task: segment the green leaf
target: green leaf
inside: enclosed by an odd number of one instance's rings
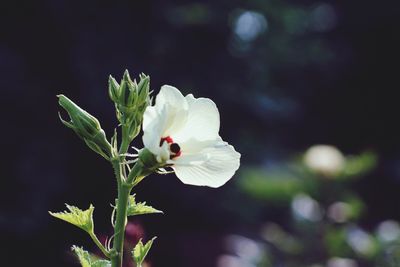
[[[76,255],[77,256],[82,267],[91,267],[91,258],[89,253],[81,248],[73,245],[72,250]]]
[[[348,177],[359,177],[373,169],[376,166],[378,159],[377,155],[375,153],[367,151],[359,155],[354,156],[350,156],[346,158],[346,162],[343,173],[343,176]]]
[[[136,203],[135,199],[135,195],[130,195],[128,201],[128,207],[127,216],[133,216],[146,214],[159,213],[163,213],[163,212],[154,208],[150,206],[146,205],[146,202],[142,202]]]
[[[82,267],[111,267],[111,265],[110,261],[104,260],[102,259],[98,260],[92,256],[91,256],[89,252],[86,251],[82,248],[75,246],[74,247],[73,245],[72,250],[77,256],[79,260]]]
[[[261,168],[253,167],[242,168],[240,174],[240,179],[236,180],[240,187],[247,193],[256,199],[265,200],[277,203],[289,203],[294,195],[305,190],[305,183],[304,179],[300,179],[292,170],[285,166],[280,166],[280,168],[276,170],[271,170],[267,172]]]
[[[91,203],[88,209],[84,211],[74,206],[69,206],[71,205],[66,204],[66,206],[69,211],[66,211],[57,213],[49,212],[50,215],[59,219],[63,220],[76,226],[80,228],[89,233],[93,232],[94,226],[93,219],[93,215],[94,207]]]
[[[99,261],[95,261],[91,266],[92,267],[111,267],[111,265],[110,261],[106,260],[97,260]]]
[[[139,241],[132,252],[132,255],[134,260],[137,265],[137,267],[141,267],[143,262],[149,251],[153,243],[153,241],[157,238],[155,237],[150,240],[144,245],[140,239]]]

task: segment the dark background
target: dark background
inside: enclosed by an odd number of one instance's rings
[[[135,78],[141,71],[151,76],[151,88],[157,93],[161,85],[170,84],[180,88],[182,92],[212,98],[218,105],[221,115],[221,136],[242,153],[242,165],[262,165],[267,162],[284,160],[316,143],[334,144],[346,153],[358,153],[366,149],[374,150],[379,156],[378,168],[353,187],[368,204],[368,213],[360,222],[367,228],[386,218],[400,219],[399,198],[400,178],[399,84],[400,10],[395,1],[283,1],[279,0],[222,1],[71,1],[59,0],[55,1],[1,1],[0,6],[1,178],[0,196],[1,266],[77,266],[68,251],[72,244],[82,245],[89,249],[94,249],[85,234],[71,226],[51,218],[46,211],[61,211],[65,202],[85,208],[92,202],[95,206],[96,232],[103,235],[112,235],[108,217],[117,190],[109,164],[87,149],[79,139],[59,122],[56,94],[63,93],[99,118],[109,137],[116,124],[113,107],[107,93],[107,81],[109,73],[119,79],[127,68]],[[218,189],[185,186],[173,175],[155,176],[146,179],[137,189],[137,197],[164,211],[166,215],[152,215],[135,220],[145,228],[146,238],[159,236],[149,257],[154,266],[215,266],[217,256],[222,252],[221,237],[232,232],[246,233],[274,215],[268,211],[240,216],[230,204],[232,199],[242,199],[251,211],[251,201],[236,188],[235,177],[225,186]],[[135,145],[141,148],[140,137]]]

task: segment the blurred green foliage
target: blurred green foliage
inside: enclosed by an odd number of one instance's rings
[[[304,181],[298,178],[287,170],[281,169],[270,172],[256,167],[243,167],[240,172],[240,176],[246,178],[238,180],[240,187],[257,199],[278,202],[289,202],[292,197],[297,193],[305,190]]]
[[[260,262],[257,266],[261,267],[274,266],[350,266],[383,266],[399,266],[394,264],[399,260],[400,228],[398,222],[390,221],[381,223],[374,232],[363,229],[359,224],[360,219],[367,210],[363,201],[351,188],[352,183],[364,177],[376,166],[378,158],[376,154],[370,151],[364,152],[357,155],[344,155],[337,149],[331,146],[318,145],[311,148],[302,154],[286,162],[275,164],[273,168],[251,166],[242,168],[237,183],[241,190],[254,200],[265,204],[264,208],[269,209],[275,206],[286,210],[286,220],[282,222],[266,222],[258,232],[258,239],[267,244],[266,249],[269,260],[268,264]]]

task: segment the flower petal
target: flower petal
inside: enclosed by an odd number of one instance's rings
[[[188,103],[186,99],[177,88],[167,85],[162,86],[160,91],[156,98],[155,108],[158,114],[163,112],[167,113],[166,116],[166,122],[165,127],[163,130],[162,137],[166,137],[174,134],[180,131],[181,128],[186,124],[188,116]]]
[[[234,174],[239,167],[240,163],[240,155],[232,146],[218,138],[212,145],[203,149],[198,153],[183,155],[169,162],[173,164],[172,168],[174,169],[177,176],[183,183],[187,184],[200,186],[219,187],[226,183]]]
[[[187,121],[188,115],[188,105],[187,101],[181,93],[175,87],[164,85],[157,96],[155,105],[147,107],[144,114],[143,123],[143,143],[151,152],[157,155],[163,151],[160,148],[160,141],[162,137],[166,137],[172,135],[183,127]]]
[[[156,109],[155,106],[148,106],[145,111],[144,113],[143,122],[143,130],[146,130],[150,123],[157,119],[158,114]]]
[[[187,101],[189,110],[188,115],[187,121],[184,126],[173,137],[176,142],[180,143],[185,141],[191,138],[196,139],[200,141],[211,140],[215,140],[218,136],[220,125],[220,118],[218,110],[214,102],[207,98],[194,98],[192,94],[190,94],[185,97]]]
[[[160,142],[165,126],[166,128],[167,116],[167,112],[161,112],[160,114],[150,107],[148,107],[144,114],[143,131],[143,135],[142,139],[145,147],[149,149],[152,153],[158,155],[160,151]],[[146,120],[146,125],[145,123]]]

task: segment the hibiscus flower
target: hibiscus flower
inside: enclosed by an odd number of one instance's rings
[[[220,122],[220,118],[218,110],[214,102],[207,98],[196,98],[191,94],[184,97],[178,89],[172,86],[164,85],[157,96],[154,106],[148,106],[144,113],[143,128],[144,133],[143,138],[144,145],[156,158],[158,162],[162,165],[171,167],[182,182],[186,184],[201,186],[219,187],[226,183],[234,174],[239,167],[240,163],[240,154],[235,151],[234,147],[223,141],[219,135]]]

